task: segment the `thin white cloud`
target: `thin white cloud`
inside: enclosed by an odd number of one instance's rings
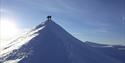
[[[97,33],[108,33],[110,31],[108,29],[104,28],[98,28],[93,30]]]

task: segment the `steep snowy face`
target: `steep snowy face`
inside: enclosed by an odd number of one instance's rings
[[[61,27],[57,24],[54,22],[50,20],[48,20],[44,23],[42,23],[28,33],[29,34],[28,36],[36,35],[33,38],[23,45],[18,49],[17,49],[12,52],[7,59],[8,60],[18,60],[18,61],[18,63],[122,63],[122,62],[115,58],[99,51],[100,50],[89,46],[77,39],[71,35]],[[25,39],[27,39],[26,37]],[[21,59],[19,60],[17,59]]]
[[[71,61],[68,55],[69,55],[69,51],[68,50],[70,46],[69,42],[80,41],[78,40],[77,39],[73,37],[61,27],[52,21],[46,21],[44,24],[45,27],[41,30],[37,32],[38,36],[37,36],[30,41],[28,41],[30,42],[21,48],[19,49],[24,50],[27,48],[29,52],[29,50],[32,50],[31,56],[30,54],[29,57],[24,59],[19,62],[22,63],[26,63],[24,62],[28,63],[26,62],[34,63],[38,62],[39,63],[51,63],[49,62],[58,63],[70,63]],[[36,28],[37,29],[41,27],[41,26],[41,25]]]

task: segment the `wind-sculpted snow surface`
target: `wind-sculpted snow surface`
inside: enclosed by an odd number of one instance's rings
[[[19,63],[125,63],[125,61],[122,59],[125,58],[125,52],[124,48],[121,52],[121,50],[116,50],[116,48],[112,48],[112,47],[107,48],[103,47],[104,48],[96,47],[92,47],[85,43],[79,40],[72,36],[61,27],[57,24],[54,22],[50,20],[49,20],[42,24],[38,25],[36,28],[29,32],[32,34],[27,35],[29,36],[24,38],[26,41],[29,37],[34,36],[24,44],[19,47],[19,48],[14,50],[9,54],[7,55],[5,60],[2,62],[8,62],[14,60],[18,62]]]

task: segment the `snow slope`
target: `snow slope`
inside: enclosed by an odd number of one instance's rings
[[[117,59],[124,63],[125,62],[124,58],[125,60],[125,46],[123,45],[113,45],[99,44],[87,41],[84,43],[86,44],[91,47],[92,47],[101,52],[107,55]]]
[[[117,56],[110,55],[114,52],[116,52],[116,49],[115,51],[111,51],[107,49],[103,48],[101,49],[98,47],[99,48],[89,46],[83,42],[77,39],[71,35],[61,27],[57,24],[54,22],[50,20],[47,20],[46,22],[39,25],[35,28],[23,36],[24,37],[23,40],[27,42],[24,43],[26,44],[20,45],[18,49],[15,49],[10,53],[2,57],[2,58],[4,57],[5,59],[6,60],[1,61],[5,63],[10,61],[19,60],[16,62],[21,63],[125,63],[125,61],[123,61],[123,58],[125,58],[124,54],[119,57],[120,58],[116,58]],[[118,54],[121,54],[118,49],[117,54],[119,56]],[[15,40],[17,41],[21,38],[19,38]],[[104,52],[102,49],[103,49],[107,52]],[[27,41],[25,40],[30,39]],[[124,50],[123,52],[122,54],[124,53]],[[111,48],[114,49],[116,48]],[[15,45],[17,45],[16,43]],[[10,46],[9,48],[11,48]]]

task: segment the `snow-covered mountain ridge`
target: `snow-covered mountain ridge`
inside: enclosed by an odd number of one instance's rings
[[[9,49],[13,49],[14,47],[18,45],[18,48],[15,49],[8,54],[6,54],[2,57],[0,58],[2,63],[11,62],[15,62],[13,61],[20,63],[125,63],[124,57],[125,59],[125,54],[124,45],[122,50],[117,48],[113,46],[114,47],[100,47],[103,46],[108,46],[106,45],[102,45],[91,43],[89,43],[83,42],[77,39],[71,35],[60,26],[53,21],[52,20],[48,20],[44,23],[41,23],[41,24],[37,26],[29,32],[13,41],[11,46],[6,48],[5,50]],[[92,47],[94,46],[99,46],[97,47]]]

